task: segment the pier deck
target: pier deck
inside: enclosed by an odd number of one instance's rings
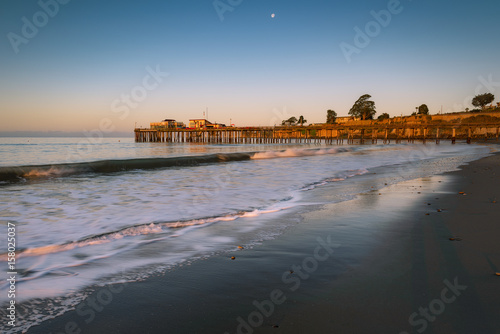
[[[434,140],[438,142],[442,140],[451,140],[453,144],[458,139],[467,140],[468,144],[473,140],[481,139],[485,140],[492,139],[499,140],[500,123],[470,124],[431,124],[409,125],[392,124],[354,125],[347,124],[337,125],[311,126],[250,127],[241,128],[231,127],[216,129],[149,129],[135,128],[135,142],[195,143],[244,143],[248,144],[285,143],[336,143],[340,144],[346,142],[350,144],[357,140],[363,142],[370,141],[376,144],[379,140],[385,143],[406,141],[411,142],[418,140]]]

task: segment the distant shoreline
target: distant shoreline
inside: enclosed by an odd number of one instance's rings
[[[29,137],[30,138],[85,138],[90,135],[83,132],[75,132],[53,131],[13,131],[11,132],[0,132],[0,137],[4,138],[8,137],[15,138]],[[119,132],[105,133],[101,133],[103,138],[134,138],[133,132],[127,132]]]

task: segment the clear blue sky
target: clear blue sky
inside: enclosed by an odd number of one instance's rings
[[[498,26],[499,2],[490,0],[464,1],[393,0],[389,1],[350,1],[220,0],[219,13],[211,0],[134,1],[57,0],[2,0],[0,4],[0,74],[0,130],[50,130],[77,131],[99,129],[130,132],[135,125],[149,126],[149,122],[170,118],[186,122],[190,118],[201,118],[207,107],[209,120],[240,125],[271,125],[291,116],[303,115],[310,122],[324,122],[327,108],[336,110],[339,116],[345,115],[359,96],[368,92],[377,105],[377,114],[387,112],[392,116],[412,113],[419,104],[427,103],[432,113],[463,110],[476,93],[493,92],[500,101],[500,30]],[[393,11],[390,21],[382,15],[382,24],[376,22],[371,12],[388,11],[388,7]],[[355,26],[365,33],[368,24],[370,41],[356,38]],[[357,47],[357,52],[346,57],[340,44]],[[150,76],[156,69],[165,74]],[[128,103],[123,95],[130,95]],[[30,29],[32,23],[38,31]]]

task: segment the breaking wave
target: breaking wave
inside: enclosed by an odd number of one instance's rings
[[[252,155],[252,159],[273,159],[277,158],[300,157],[321,155],[334,154],[346,152],[349,152],[353,150],[352,148],[322,148],[320,149],[289,149],[281,151],[276,151],[258,152]]]
[[[102,244],[129,237],[153,234],[165,234],[165,237],[176,237],[183,233],[175,230],[190,227],[213,224],[222,221],[232,221],[241,218],[257,217],[263,214],[279,212],[288,208],[284,207],[240,212],[236,214],[215,217],[196,219],[185,221],[163,222],[156,222],[126,227],[122,229],[104,233],[97,235],[92,235],[76,241],[67,242],[62,244],[55,244],[19,250],[18,257],[38,256],[67,251],[78,248]],[[7,252],[0,255],[0,260],[7,260]]]
[[[322,148],[320,149],[290,149],[278,151],[238,153],[214,154],[195,156],[189,156],[162,158],[152,158],[117,160],[106,160],[78,163],[72,163],[48,165],[19,166],[7,167],[0,167],[0,184],[5,184],[12,182],[44,178],[52,178],[93,173],[112,173],[136,170],[143,170],[174,167],[186,167],[225,162],[264,159],[269,159],[299,157],[332,154],[336,154],[355,150],[351,148]]]

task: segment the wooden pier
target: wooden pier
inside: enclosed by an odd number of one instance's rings
[[[454,143],[458,140],[466,140],[469,144],[473,140],[499,139],[500,123],[476,124],[432,124],[410,125],[386,124],[360,125],[349,125],[297,126],[263,127],[249,127],[241,128],[231,127],[215,129],[149,129],[135,128],[135,142],[193,143],[257,144],[283,143],[303,143],[352,144],[356,142],[364,143],[368,142],[375,143],[381,142],[386,143],[395,142],[434,141],[438,143],[442,140],[449,140]]]

